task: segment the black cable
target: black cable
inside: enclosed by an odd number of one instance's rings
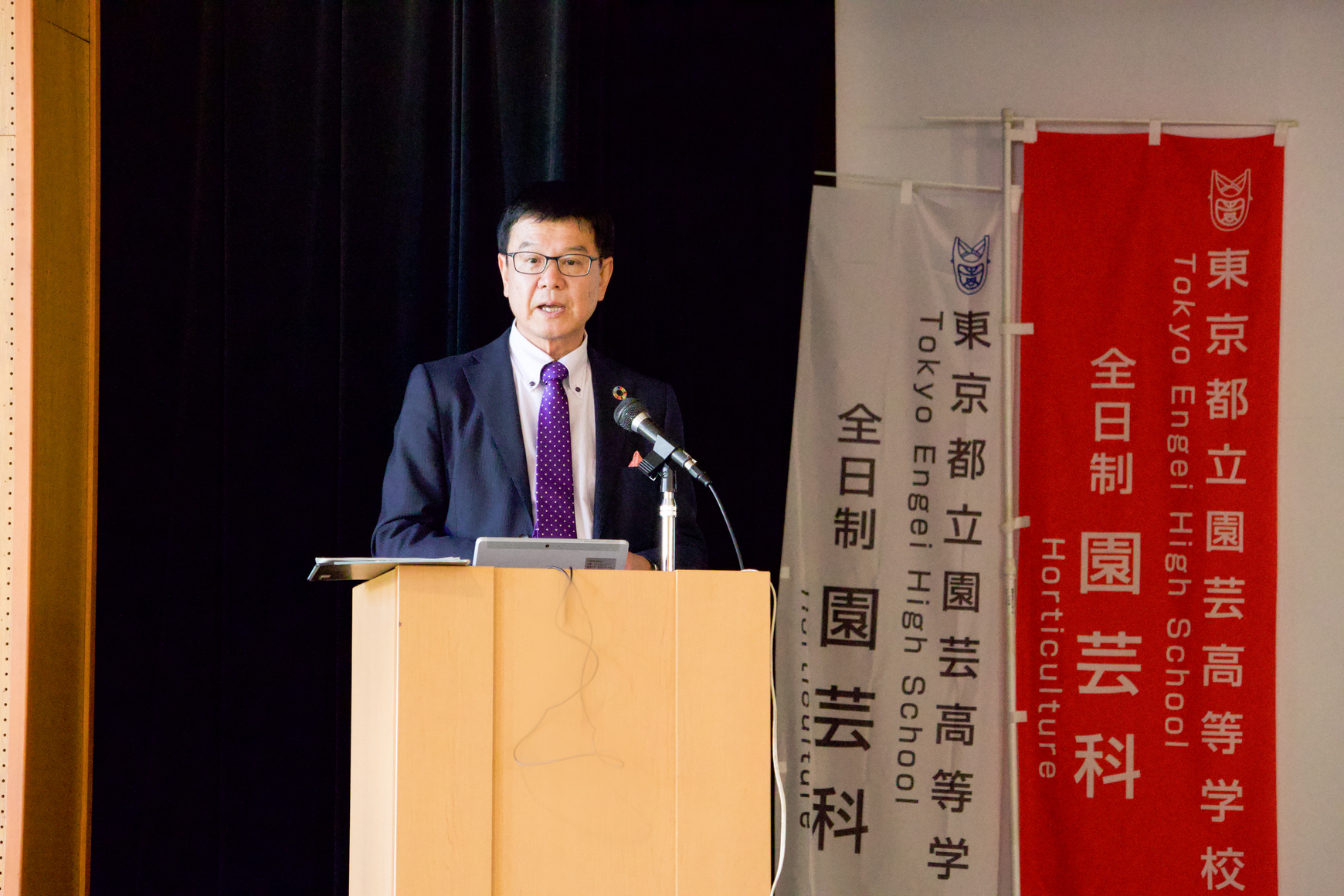
[[[731,539],[737,558],[740,570],[746,570],[736,536],[723,504],[716,490],[711,483],[704,483],[713,496],[717,503]]]

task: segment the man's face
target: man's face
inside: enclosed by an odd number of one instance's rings
[[[613,270],[613,259],[605,258],[593,263],[587,276],[573,277],[561,274],[556,261],[549,262],[542,274],[522,274],[515,270],[509,258],[501,254],[498,261],[504,292],[521,333],[553,359],[558,359],[577,348],[582,342],[586,323],[603,298]],[[525,216],[510,229],[508,252],[529,251],[555,257],[570,254],[597,255],[592,229],[587,223],[574,219],[543,221]]]

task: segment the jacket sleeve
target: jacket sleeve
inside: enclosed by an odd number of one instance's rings
[[[400,414],[395,427],[393,445],[384,476],[380,517],[371,539],[374,556],[428,558],[453,556],[471,559],[474,539],[455,536],[445,528],[451,489],[445,465],[444,435],[432,381],[424,365],[419,365],[411,372]]]

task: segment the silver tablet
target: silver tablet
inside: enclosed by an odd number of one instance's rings
[[[476,540],[472,565],[512,568],[611,569],[624,570],[629,543],[624,540],[594,539],[549,539],[541,538],[481,537]]]

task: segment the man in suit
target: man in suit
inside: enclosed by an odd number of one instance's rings
[[[373,536],[374,555],[396,557],[470,556],[479,536],[523,536],[621,538],[630,542],[627,569],[657,568],[660,496],[659,486],[636,468],[647,441],[616,426],[612,412],[625,395],[639,397],[670,441],[682,443],[682,419],[672,388],[620,365],[589,349],[585,325],[604,297],[613,271],[614,228],[609,215],[573,185],[551,181],[528,188],[505,211],[497,231],[499,273],[515,322],[502,336],[476,351],[417,366],[411,374],[385,474],[381,515]],[[695,520],[695,495],[688,476],[678,476],[677,568],[704,568],[706,561],[704,542]]]

